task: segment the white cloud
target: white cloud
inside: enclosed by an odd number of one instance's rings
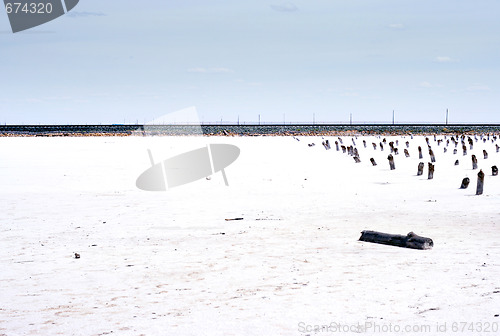
[[[392,23],[394,24],[389,24],[388,27],[394,30],[401,30],[405,28],[405,26],[403,24],[399,23]]]
[[[436,84],[425,81],[422,82],[418,85],[423,88],[440,88],[444,86],[440,84]]]
[[[465,90],[472,92],[485,91],[490,91],[491,89],[487,85],[479,84],[474,84],[470,86]]]
[[[198,67],[196,68],[191,68],[187,70],[188,72],[195,73],[233,73],[234,71],[230,69],[221,67],[208,68]]]
[[[281,12],[294,12],[298,10],[298,7],[294,4],[290,2],[287,2],[282,4],[276,5],[272,5],[270,6],[273,10]]]
[[[455,60],[448,56],[438,56],[434,59],[438,62],[442,63],[455,62]]]

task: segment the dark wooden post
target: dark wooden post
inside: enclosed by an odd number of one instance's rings
[[[410,155],[407,149],[405,147],[404,152],[404,153],[406,157],[410,157]]]
[[[454,165],[456,166],[459,165],[459,160],[458,159],[456,160]]]
[[[467,177],[463,179],[461,184],[460,189],[467,189],[469,185],[470,181],[471,180]]]
[[[410,144],[409,145],[409,141],[406,141],[406,147],[409,148]]]
[[[363,140],[364,149],[365,148],[367,147],[366,140]]]
[[[428,163],[428,179],[433,179],[434,170],[435,166],[431,163]]]
[[[453,152],[454,155],[457,154],[457,149],[454,149]]]
[[[418,169],[417,176],[419,176],[423,175],[424,166],[425,166],[424,162],[420,162],[418,166]]]
[[[343,141],[341,137],[338,137],[339,143],[342,144],[343,144]]]
[[[481,169],[480,172],[478,174],[477,187],[476,191],[476,195],[480,195],[483,194],[484,180],[484,174]]]
[[[352,138],[352,142],[355,147],[356,145],[354,138]]]
[[[470,150],[474,149],[473,148],[473,141],[469,136],[468,141],[470,146]]]
[[[472,158],[472,165],[473,169],[477,169],[477,159],[475,155],[473,153]]]
[[[486,150],[483,150],[484,159],[488,159],[488,154]]]
[[[494,144],[496,145],[496,151],[497,153],[500,152],[500,146],[498,144]]]
[[[375,144],[377,143],[372,142],[373,149],[376,150],[377,145]]]
[[[354,148],[353,155],[359,157],[359,153],[357,149],[358,148]]]
[[[434,162],[432,163],[436,162],[434,154],[432,149],[429,149],[429,153],[431,160],[431,162]]]
[[[418,148],[419,155],[419,159],[422,159],[423,158],[422,151],[422,149],[420,145]]]
[[[346,148],[343,144],[341,147],[343,153],[346,153]]]
[[[375,158],[370,158],[370,162],[372,163],[372,166],[377,166],[377,164],[374,159]]]
[[[465,144],[464,144],[462,148],[463,150],[463,155],[466,156],[467,154],[467,148]]]
[[[336,151],[339,151],[339,145],[338,141],[335,141],[336,149]]]
[[[398,148],[396,147],[394,147],[394,151],[395,155],[398,155],[399,153]]]
[[[390,155],[387,157],[389,161],[391,171],[392,170],[396,169],[395,168],[394,158],[393,158],[392,154],[388,154]]]
[[[492,176],[497,176],[498,174],[498,167],[496,166],[492,166]]]
[[[391,150],[391,153],[395,152],[394,151],[394,142],[389,142],[389,146]]]
[[[433,247],[433,243],[432,239],[425,237],[419,236],[412,232],[408,233],[407,236],[390,234],[374,231],[365,230],[361,232],[361,236],[358,240],[362,241],[381,244],[401,247],[424,250],[430,249]]]
[[[384,150],[382,141],[380,144],[381,151],[383,151]]]
[[[447,153],[447,149],[448,148],[444,147],[444,153]]]
[[[360,163],[361,161],[359,157],[357,156],[353,156],[354,159],[356,163]]]

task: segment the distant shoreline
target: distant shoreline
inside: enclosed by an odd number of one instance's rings
[[[0,137],[28,137],[32,136],[51,137],[57,137],[70,136],[74,137],[85,136],[144,136],[148,135],[165,136],[184,136],[195,135],[216,136],[319,136],[368,135],[453,134],[500,133],[500,124],[285,124],[256,124],[248,125],[223,124],[219,125],[0,125]]]

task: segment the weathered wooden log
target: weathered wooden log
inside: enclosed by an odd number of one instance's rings
[[[410,155],[408,149],[405,148],[404,151],[404,153],[406,157],[410,157]]]
[[[436,162],[436,161],[433,150],[431,149],[429,149],[429,153],[431,160],[431,162],[434,162],[432,163]]]
[[[486,150],[483,150],[483,153],[484,159],[488,159],[488,154]]]
[[[473,171],[475,169],[477,169],[477,161],[478,163],[476,156],[474,154],[471,156],[472,160],[472,165],[473,169],[472,167]]]
[[[357,156],[353,156],[353,158],[356,163],[360,163],[361,161],[359,157]]]
[[[433,179],[434,169],[435,168],[434,164],[433,164],[429,162],[428,165],[428,179]]]
[[[424,162],[420,162],[418,166],[417,176],[419,176],[423,175],[424,166],[425,166]]]
[[[372,163],[372,166],[377,166],[377,164],[375,160],[373,159],[375,158],[370,158],[370,162]]]
[[[477,184],[476,195],[480,195],[483,194],[484,182],[484,174],[481,169],[480,172],[478,174]]]
[[[420,159],[424,158],[423,157],[422,150],[421,146],[418,146],[419,158]]]
[[[311,147],[315,146],[315,143],[312,143],[308,144],[309,147]]]
[[[427,250],[433,248],[433,241],[431,238],[423,237],[419,236],[412,232],[408,233],[406,236],[402,235],[391,234],[374,231],[365,230],[361,232],[361,235],[358,241],[362,241],[387,245],[416,249],[423,250]]]
[[[335,141],[336,149],[336,151],[339,151],[339,145],[338,141]]]
[[[456,166],[459,165],[459,160],[458,159],[456,160],[454,165]]]
[[[467,177],[463,179],[461,184],[460,189],[467,189],[469,185],[470,181],[471,180]]]
[[[390,155],[386,158],[389,160],[390,168],[390,170],[394,170],[395,168],[394,158],[393,158],[392,154],[388,154]]]
[[[492,168],[492,176],[497,176],[498,174],[498,168],[499,167],[495,166],[490,167]]]
[[[354,146],[356,146],[356,142],[355,142],[354,138],[352,138],[352,142]]]

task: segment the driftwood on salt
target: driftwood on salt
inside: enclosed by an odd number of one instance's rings
[[[478,174],[477,187],[476,191],[476,195],[480,195],[483,193],[484,181],[484,174],[481,169]]]
[[[432,161],[433,163],[437,160],[435,160],[435,156],[433,150],[431,149],[429,149],[429,154],[431,159],[431,163]]]
[[[386,158],[389,160],[390,168],[390,170],[394,170],[395,168],[394,158],[393,158],[392,154],[388,154],[390,155]]]
[[[431,163],[428,163],[428,179],[433,179],[434,170],[435,166]]]
[[[463,179],[461,184],[460,189],[467,189],[469,185],[470,181],[471,180],[467,177]]]
[[[423,175],[424,166],[425,166],[424,162],[420,162],[418,166],[417,176],[419,176]]]
[[[358,240],[362,241],[381,244],[415,249],[424,250],[430,249],[433,247],[433,243],[432,239],[426,237],[422,237],[412,232],[408,233],[406,236],[402,235],[391,234],[374,231],[365,230],[361,232],[361,236]]]
[[[360,163],[361,161],[359,157],[357,156],[353,156],[353,160],[354,159],[356,163]]]
[[[498,174],[498,168],[499,167],[495,166],[490,167],[492,168],[492,176],[497,176]]]
[[[377,164],[375,160],[373,159],[375,158],[370,158],[370,162],[372,163],[372,166],[376,166]]]

